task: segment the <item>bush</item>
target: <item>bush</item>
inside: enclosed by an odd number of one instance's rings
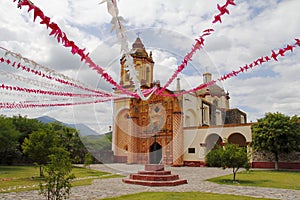
[[[215,167],[221,167],[224,169],[228,168],[232,168],[233,170],[233,181],[236,181],[236,174],[239,169],[243,167],[247,169],[249,169],[250,165],[249,166],[249,161],[247,153],[247,149],[243,147],[239,147],[238,145],[234,144],[227,144],[223,147],[220,146],[216,148],[218,149],[211,150],[206,156],[206,162],[208,166]]]

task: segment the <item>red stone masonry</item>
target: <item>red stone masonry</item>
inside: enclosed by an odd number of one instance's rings
[[[129,178],[127,179],[123,179],[124,183],[141,185],[145,186],[149,186],[153,187],[154,186],[158,187],[167,186],[175,186],[183,184],[187,184],[187,180],[185,179],[179,179],[179,175],[173,175],[172,176],[171,171],[165,171],[164,169],[164,165],[151,164],[147,164],[146,166],[145,164],[145,171],[139,171],[139,172],[135,174],[131,174]]]

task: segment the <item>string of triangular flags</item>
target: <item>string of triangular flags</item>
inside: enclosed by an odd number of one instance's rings
[[[45,24],[47,29],[51,29],[50,36],[54,36],[57,40],[57,42],[63,44],[64,47],[71,48],[71,53],[79,55],[82,61],[88,64],[89,67],[97,72],[102,78],[124,94],[122,97],[129,96],[146,100],[154,93],[158,95],[178,96],[188,93],[197,91],[221,81],[224,81],[241,73],[246,72],[255,67],[263,64],[272,60],[278,61],[279,56],[284,56],[288,52],[293,52],[293,48],[300,47],[300,39],[295,39],[296,43],[290,44],[283,48],[279,48],[276,52],[274,49],[270,55],[260,57],[254,61],[224,75],[219,78],[208,83],[202,84],[189,90],[174,94],[163,94],[163,92],[175,79],[182,71],[192,59],[193,55],[204,46],[205,37],[211,35],[214,29],[210,28],[203,31],[201,36],[195,40],[196,42],[193,46],[190,52],[188,52],[177,69],[162,88],[153,88],[146,90],[141,90],[140,84],[137,78],[138,75],[135,69],[133,60],[130,55],[131,53],[128,47],[128,40],[123,23],[124,19],[119,16],[119,12],[116,0],[104,0],[100,3],[107,3],[108,12],[112,17],[112,30],[115,30],[119,42],[121,46],[121,54],[125,56],[127,69],[134,84],[135,92],[128,91],[119,84],[101,67],[93,62],[88,53],[85,53],[85,48],[80,48],[71,40],[67,37],[66,33],[61,30],[59,26],[43,13],[40,8],[36,7],[33,3],[27,0],[18,1],[18,7],[21,8],[28,5],[28,12],[34,11],[34,22],[37,18],[41,19],[40,24]],[[91,104],[109,101],[120,97],[106,91],[96,90],[85,86],[77,81],[42,66],[28,59],[19,56],[19,55],[6,50],[6,57],[0,58],[0,62],[47,79],[54,80],[59,83],[77,88],[83,90],[89,93],[77,93],[29,88],[9,85],[4,83],[0,84],[0,89],[6,91],[26,92],[27,94],[55,96],[62,97],[51,101],[58,101],[63,98],[67,97],[83,99],[90,98],[101,98],[95,100],[78,102],[56,103],[44,103],[41,101],[26,101],[17,103],[13,102],[0,103],[0,108],[29,108],[53,106],[65,106]],[[19,81],[25,81],[34,85],[43,87],[44,88],[55,89],[56,85],[48,83],[43,84],[37,81],[35,82],[28,78],[17,75],[7,73],[2,71],[1,74]],[[228,5],[235,5],[234,0],[227,0],[225,4],[221,6],[217,4],[219,14],[215,15],[212,23],[214,24],[218,22],[222,23],[222,15],[229,14]],[[11,61],[7,56],[13,56],[17,61]],[[17,60],[21,60],[32,67],[22,64]],[[40,69],[46,70],[47,73],[40,72]]]

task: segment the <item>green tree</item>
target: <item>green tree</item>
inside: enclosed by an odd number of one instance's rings
[[[279,163],[279,154],[284,153],[288,153],[299,150],[300,144],[300,127],[298,122],[298,117],[296,116],[290,117],[285,115],[281,113],[275,112],[277,113],[267,113],[264,118],[258,119],[257,123],[253,124],[252,129],[253,138],[252,140],[253,148],[256,150],[260,150],[272,153],[275,159],[275,169],[279,171],[278,161]]]
[[[56,147],[51,151],[53,152],[49,157],[50,161],[45,167],[46,174],[45,177],[45,183],[46,184],[40,183],[40,193],[45,196],[47,200],[57,200],[66,199],[69,197],[70,191],[72,186],[70,181],[76,177],[71,173],[73,166],[72,167],[72,162],[70,158],[70,153],[65,150],[64,148],[60,147]]]
[[[58,122],[53,122],[55,123],[49,123],[48,125],[57,137],[56,138],[57,145],[63,147],[69,152],[73,162],[76,162],[81,161],[81,164],[84,160],[84,157],[87,151],[86,150],[79,136],[79,131],[73,128],[65,126]]]
[[[215,167],[221,167],[224,169],[228,168],[232,168],[233,172],[233,181],[236,181],[236,174],[240,168],[245,167],[243,168],[249,169],[249,161],[247,153],[247,149],[243,147],[239,147],[238,145],[234,144],[227,144],[229,143],[225,144],[224,149],[222,146],[218,146],[217,148],[210,151],[206,156],[206,162],[208,166]]]
[[[14,116],[10,119],[12,119],[12,122],[16,128],[21,134],[21,136],[24,137],[20,139],[23,139],[33,132],[38,130],[39,129],[43,128],[45,125],[37,120],[38,119],[30,119],[25,116],[17,115],[19,116]]]
[[[93,135],[82,137],[82,141],[87,148],[87,149],[91,150],[102,151],[107,151],[112,149],[112,133],[111,132],[101,135]]]
[[[88,152],[85,156],[84,165],[84,167],[88,167],[87,166],[90,168],[91,163],[92,165],[93,159],[92,154]]]
[[[77,163],[81,161],[81,163],[83,163],[85,154],[87,152],[85,147],[81,141],[78,130],[75,129],[67,126],[62,125],[60,122],[55,122],[51,123],[48,123],[47,126],[50,131],[54,133],[56,146],[60,146],[65,148],[70,154],[71,157],[73,161]]]
[[[36,131],[29,135],[29,138],[25,138],[23,143],[22,146],[23,152],[28,155],[30,159],[38,165],[40,169],[40,177],[44,176],[43,175],[42,165],[48,164],[47,163],[49,159],[48,157],[51,153],[51,149],[54,147],[54,134],[52,134],[48,131],[44,130],[38,130],[40,131]]]
[[[18,146],[18,151],[21,152],[22,152],[22,146],[21,146],[23,143],[25,138],[35,131],[37,131],[40,129],[44,129],[45,125],[45,124],[42,123],[35,119],[28,119],[27,116],[21,117],[23,116],[19,115],[17,116],[13,116],[11,119],[16,129],[16,130],[20,132],[18,140],[19,145]],[[17,160],[20,164],[22,162],[26,162],[28,163],[30,161],[26,155],[25,154],[21,154],[20,158]]]
[[[77,130],[69,127],[64,126],[61,124],[56,122],[52,123],[45,124],[42,128],[37,131],[35,131],[26,138],[25,137],[24,141],[22,145],[23,153],[27,155],[34,162],[40,167],[40,176],[43,176],[42,166],[48,163],[49,159],[48,156],[52,153],[51,150],[55,147],[61,147],[70,153],[71,157],[74,162],[78,158],[83,161],[86,150],[81,141]]]
[[[18,140],[20,133],[18,132],[10,119],[5,117],[1,115],[0,118],[0,163],[11,164],[12,164],[14,158],[20,153],[18,150]]]

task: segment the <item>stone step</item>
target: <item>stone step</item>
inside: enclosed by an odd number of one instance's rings
[[[177,180],[179,179],[179,175],[151,175],[145,174],[147,175],[143,174],[131,174],[130,177],[130,179],[138,180],[153,181],[172,181]]]
[[[159,187],[166,186],[176,186],[184,184],[187,184],[187,180],[180,179],[172,181],[148,181],[140,180],[126,179],[121,180],[125,183],[140,185],[145,186]]]
[[[175,186],[183,184],[187,184],[187,180],[179,179],[179,175],[173,175],[172,176],[171,171],[165,171],[164,169],[164,165],[156,164],[146,164],[145,167],[145,171],[139,171],[136,173],[132,174],[131,173],[129,178],[123,180],[124,183],[141,185],[146,186],[159,186],[157,187],[164,186]]]
[[[145,167],[145,171],[164,171],[164,165],[158,164],[146,164]]]
[[[149,175],[171,175],[171,171],[138,171],[138,174]]]

